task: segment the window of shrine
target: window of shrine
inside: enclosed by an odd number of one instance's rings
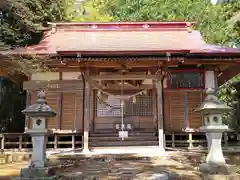
[[[168,74],[167,83],[167,88],[170,89],[203,89],[205,88],[204,77],[204,71],[172,71]]]

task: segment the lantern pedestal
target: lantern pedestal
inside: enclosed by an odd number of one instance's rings
[[[210,126],[201,127],[200,130],[201,131],[206,133],[206,135],[208,143],[208,147],[209,151],[206,159],[206,163],[215,164],[224,164],[226,163],[225,159],[223,155],[221,143],[222,135],[227,129],[228,131],[228,126],[224,125],[213,125],[215,126],[208,125]]]
[[[206,159],[206,163],[200,164],[199,169],[199,170],[207,176],[208,176],[208,174],[214,175],[212,174],[234,174],[236,173],[236,169],[235,166],[226,164],[225,158],[224,158],[221,145],[221,141],[223,132],[227,130],[229,128],[225,125],[218,126],[220,125],[216,126],[211,126],[201,127],[200,130],[207,133],[206,134],[206,135],[208,143],[209,151]]]
[[[50,133],[47,129],[45,130],[38,130],[30,129],[25,132],[29,134],[30,134],[32,138],[32,146],[33,148],[32,153],[32,157],[31,161],[30,166],[35,167],[41,168],[45,167],[47,161],[46,154],[47,134],[48,135]]]

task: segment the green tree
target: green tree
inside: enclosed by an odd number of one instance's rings
[[[44,28],[48,22],[59,21],[65,20],[67,15],[66,8],[67,5],[65,0],[2,0],[5,2],[0,7],[0,41],[4,43],[4,44],[8,44],[12,46],[22,46],[37,43],[40,39],[42,37],[42,33]]]
[[[177,0],[179,1],[171,0],[103,0],[91,0],[83,5],[86,9],[93,8],[98,12],[100,16],[110,17],[109,19],[113,21],[191,21],[196,22],[195,28],[201,31],[204,37],[208,43],[225,44],[231,46],[234,41],[240,39],[240,35],[239,24],[235,22],[234,23],[229,21],[236,13],[240,11],[240,1],[234,0],[229,3],[221,4],[213,6],[208,0]],[[98,17],[94,19],[95,16],[91,16],[91,14],[88,16],[83,16],[83,20],[91,17],[93,21],[98,19]]]
[[[239,112],[236,115],[236,110],[234,108],[237,108],[235,107],[234,106],[234,100],[235,100],[232,94],[232,92],[236,89],[231,85],[235,82],[240,82],[240,75],[237,75],[230,80],[224,84],[222,86],[219,90],[218,93],[218,97],[229,106],[233,108],[232,112],[226,114],[225,119],[226,119],[226,123],[230,125],[230,127],[236,130],[240,130],[240,126],[239,128],[240,123],[239,118],[240,120],[239,114],[240,116]]]
[[[0,0],[0,51],[4,51],[10,48],[29,45],[38,43],[43,34],[43,30],[48,26],[47,22],[64,21],[70,19],[70,10],[67,8],[68,4],[72,4],[73,0],[4,0]],[[0,132],[23,131],[24,127],[24,117],[20,111],[25,108],[25,102],[26,98],[24,94],[20,83],[16,83],[10,80],[10,78],[0,77]],[[30,70],[37,70],[41,67],[44,67],[42,60],[35,56],[29,57],[28,59],[21,57],[14,58],[13,56],[0,56],[1,62],[7,63],[11,68],[7,67],[8,75],[12,76],[17,73],[19,76],[19,71],[27,72]]]
[[[99,11],[102,9],[97,8],[95,2],[93,1],[87,1],[82,3],[78,6],[72,6],[72,11],[70,14],[73,16],[69,19],[74,22],[105,22],[112,21],[112,17],[109,15],[105,15]]]

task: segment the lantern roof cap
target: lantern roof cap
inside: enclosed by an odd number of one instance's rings
[[[216,110],[224,112],[229,111],[233,108],[230,107],[220,100],[219,100],[215,94],[215,90],[212,88],[208,88],[206,91],[207,96],[204,100],[200,106],[200,107],[197,108],[196,111],[216,111]]]
[[[56,116],[56,112],[46,103],[46,95],[44,91],[40,91],[37,96],[39,98],[37,99],[35,104],[31,105],[21,112],[23,113],[30,117],[52,117]]]

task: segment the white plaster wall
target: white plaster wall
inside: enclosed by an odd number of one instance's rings
[[[216,87],[215,76],[214,71],[205,71],[205,88],[216,88],[215,85]]]
[[[81,78],[81,73],[79,72],[63,72],[62,75],[62,79],[65,80],[78,80],[79,78],[80,76]]]
[[[59,72],[41,72],[37,73],[33,73],[31,76],[31,80],[59,80]]]

